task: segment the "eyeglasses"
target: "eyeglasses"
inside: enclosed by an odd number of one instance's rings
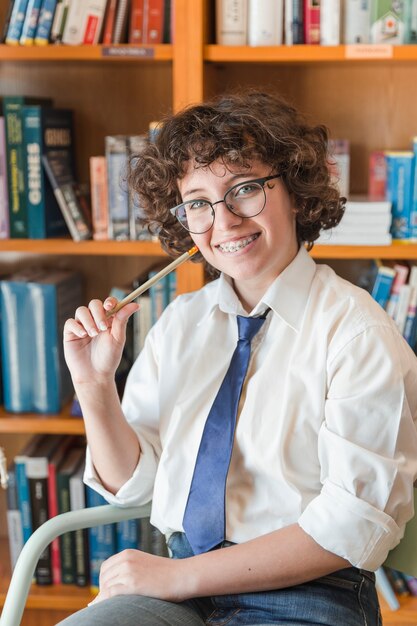
[[[266,200],[265,184],[270,180],[281,177],[279,174],[278,174],[239,183],[230,188],[225,194],[223,199],[212,203],[207,200],[198,198],[183,202],[170,210],[171,213],[188,232],[195,234],[203,234],[211,229],[215,220],[215,215],[214,206],[220,203],[224,202],[227,209],[236,215],[242,218],[251,218],[261,213],[265,206]]]

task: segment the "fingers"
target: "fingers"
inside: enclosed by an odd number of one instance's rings
[[[64,338],[69,341],[74,337],[81,338],[88,337],[93,338],[99,335],[100,332],[105,332],[112,327],[116,319],[116,326],[114,330],[117,335],[122,338],[128,318],[139,308],[138,303],[131,303],[122,308],[114,317],[107,318],[106,313],[114,308],[119,301],[113,297],[109,297],[103,302],[98,299],[91,300],[88,306],[82,306],[77,308],[74,318],[67,320],[64,329]]]

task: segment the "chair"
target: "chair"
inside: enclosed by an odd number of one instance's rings
[[[2,613],[0,619],[0,626],[19,626],[21,621],[25,605],[37,563],[41,554],[49,543],[56,537],[66,532],[129,519],[149,517],[151,507],[150,503],[140,507],[119,508],[112,505],[107,505],[61,514],[49,520],[34,532],[24,547],[15,566]],[[390,552],[384,565],[388,566],[417,577],[417,514],[407,524],[404,537],[398,546]],[[417,511],[417,489],[414,489],[414,501],[415,511]]]
[[[21,621],[28,594],[39,557],[52,540],[64,533],[84,528],[136,518],[149,517],[151,508],[150,503],[143,506],[122,508],[111,505],[105,505],[61,514],[49,520],[36,530],[25,544],[15,566],[0,619],[0,626],[19,626]]]

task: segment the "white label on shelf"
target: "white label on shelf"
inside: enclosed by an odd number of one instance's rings
[[[345,46],[345,59],[389,59],[393,57],[393,46],[388,44],[350,44]]]
[[[130,46],[104,46],[102,49],[102,57],[115,57],[126,58],[130,57],[141,58],[153,58],[155,53],[154,48],[149,48],[137,47],[129,45]]]

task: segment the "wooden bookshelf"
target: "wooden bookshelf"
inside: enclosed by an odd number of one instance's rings
[[[90,61],[99,62],[145,62],[172,61],[173,53],[173,48],[170,44],[148,45],[116,44],[112,45],[67,46],[63,45],[37,46],[12,46],[1,44],[0,49],[0,61],[40,63],[45,62],[72,62],[79,61],[86,62]]]
[[[35,413],[25,413],[19,414],[6,412],[3,407],[0,407],[0,433],[5,434],[18,433],[34,434],[38,433],[47,434],[62,434],[75,435],[84,434],[85,430],[82,418],[70,415],[70,405],[67,405],[59,415],[50,415]]]

